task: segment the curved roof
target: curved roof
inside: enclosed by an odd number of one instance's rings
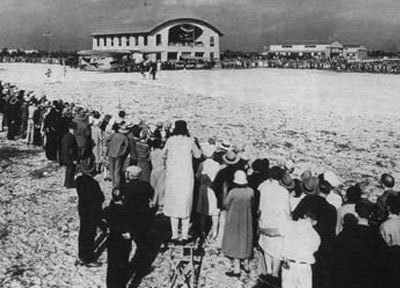
[[[209,28],[221,36],[224,34],[217,28],[213,25],[203,20],[196,18],[175,18],[170,20],[165,21],[154,26],[154,22],[150,27],[149,23],[141,23],[137,25],[131,24],[130,27],[116,28],[109,28],[92,33],[91,36],[117,35],[136,34],[153,34],[166,27],[167,26],[177,23],[192,23],[201,25],[205,26]]]
[[[194,23],[199,24],[205,26],[209,28],[221,36],[223,36],[223,34],[219,29],[207,22],[203,20],[194,18],[177,18],[162,23],[158,25],[149,32],[152,34],[153,34],[167,26],[177,23]]]

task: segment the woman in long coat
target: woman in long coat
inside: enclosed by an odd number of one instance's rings
[[[240,262],[244,260],[245,268],[245,272],[249,273],[248,260],[252,255],[253,235],[252,209],[254,194],[253,189],[247,185],[247,177],[244,171],[240,170],[235,172],[233,181],[236,187],[231,190],[224,201],[225,208],[227,209],[226,223],[222,245],[222,251],[224,255],[232,259],[233,259],[233,270],[226,272],[226,275],[230,277],[240,277]]]
[[[171,137],[167,141],[163,151],[163,155],[166,160],[166,177],[164,203],[164,214],[170,218],[172,231],[172,241],[178,240],[178,230],[179,220],[182,220],[182,233],[181,237],[184,242],[188,239],[189,219],[192,209],[194,182],[194,175],[192,157],[199,158],[201,154],[200,150],[196,145],[194,139],[189,134],[186,122],[181,120],[175,122],[175,127]]]

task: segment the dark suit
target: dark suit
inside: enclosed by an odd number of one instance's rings
[[[76,184],[79,202],[78,205],[78,210],[80,218],[80,226],[78,243],[80,260],[85,263],[90,263],[96,260],[94,255],[96,231],[97,227],[101,220],[102,214],[102,204],[104,201],[104,195],[97,181],[90,176],[84,174],[84,175],[77,177]]]
[[[123,238],[122,234],[129,232],[128,221],[129,217],[125,206],[111,202],[108,211],[108,220],[110,231],[110,235],[107,246],[108,250],[107,283],[107,288],[125,288],[126,284],[129,261],[129,256],[131,249],[131,239],[127,240]]]
[[[61,143],[61,159],[60,164],[66,166],[66,170],[64,186],[67,188],[71,188],[75,187],[74,179],[76,166],[73,162],[77,160],[78,156],[78,149],[76,141],[74,135],[69,132],[62,137]]]
[[[128,183],[121,185],[120,190],[125,197],[124,204],[126,206],[129,219],[129,230],[133,239],[137,245],[137,252],[134,258],[142,265],[147,265],[145,258],[147,253],[147,247],[146,243],[147,239],[147,232],[150,225],[152,214],[149,203],[154,194],[154,190],[148,182],[137,180],[132,180]]]

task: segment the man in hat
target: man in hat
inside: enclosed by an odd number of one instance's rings
[[[108,144],[107,154],[106,154],[109,158],[109,166],[112,182],[113,187],[118,187],[121,183],[123,164],[129,152],[129,141],[126,135],[129,131],[125,126],[120,126],[117,131],[117,132],[113,134]]]
[[[282,266],[282,288],[291,288],[295,287],[312,288],[312,266],[315,262],[314,253],[317,251],[320,244],[320,237],[313,227],[317,224],[317,218],[318,208],[314,206],[310,205],[303,213],[298,221],[288,220],[284,233],[283,265]]]
[[[123,205],[124,196],[118,188],[114,188],[112,192],[112,199],[109,206],[105,208],[108,225],[110,230],[110,235],[107,244],[108,253],[107,258],[107,288],[122,288],[126,286],[129,263],[129,257],[132,245],[131,238],[129,231],[129,216],[125,205]]]
[[[281,186],[279,182],[282,178],[284,171],[279,167],[275,166],[270,169],[270,179],[262,182],[258,188],[260,192],[259,215],[259,228],[260,232],[259,243],[262,255],[260,255],[261,263],[265,264],[265,267],[260,266],[259,269],[260,274],[264,274],[263,268],[265,268],[267,281],[272,285],[278,285],[279,281],[279,273],[283,249],[283,242],[284,238],[282,237],[285,226],[290,217],[289,193],[287,189]],[[269,233],[274,230],[274,233]]]
[[[397,287],[400,279],[399,271],[400,269],[400,197],[392,194],[389,194],[386,202],[388,207],[389,213],[388,219],[380,226],[380,233],[387,245],[387,257],[385,257],[385,274],[386,286],[382,287]]]
[[[147,248],[146,242],[148,229],[150,225],[152,214],[150,204],[154,195],[154,191],[150,184],[147,182],[139,180],[140,173],[142,172],[141,168],[137,166],[130,166],[126,169],[127,175],[127,183],[121,183],[120,188],[121,192],[124,196],[124,203],[126,207],[129,219],[129,231],[137,246],[137,251],[135,257],[136,264],[144,265],[138,268],[146,268],[147,263],[145,259]]]
[[[76,127],[76,123],[70,121],[68,128],[68,133],[65,134],[61,140],[61,154],[60,156],[61,160],[61,164],[66,166],[66,172],[65,176],[64,187],[69,188],[75,188],[75,181],[74,181],[76,166],[78,158],[78,148],[74,134]]]
[[[96,231],[99,223],[100,223],[102,215],[102,204],[105,199],[99,184],[93,177],[95,172],[96,167],[94,157],[85,158],[81,163],[81,169],[82,175],[78,176],[76,180],[76,188],[78,195],[78,209],[80,220],[80,226],[78,242],[79,252],[79,264],[90,266],[98,266],[94,255]]]
[[[305,210],[311,205],[315,205],[318,209],[317,219],[318,221],[314,228],[318,233],[321,239],[321,244],[318,250],[315,254],[316,263],[313,266],[313,287],[329,287],[330,283],[331,258],[333,251],[333,244],[336,234],[336,229],[337,213],[336,208],[327,202],[326,197],[330,192],[331,186],[327,181],[321,180],[321,182],[317,176],[312,176],[303,180],[302,186],[304,193],[308,195],[302,199],[292,214],[294,220],[298,220]]]
[[[332,276],[329,283],[331,288],[364,288],[383,287],[381,280],[382,274],[380,270],[380,256],[385,245],[377,230],[369,226],[369,220],[374,208],[374,204],[367,199],[363,199],[356,204],[355,209],[358,216],[358,223],[341,232],[335,241],[333,258],[332,259]]]

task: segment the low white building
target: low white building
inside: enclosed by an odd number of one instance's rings
[[[99,31],[91,34],[92,40],[92,50],[99,51],[109,51],[128,50],[134,53],[141,53],[154,60],[169,61],[194,58],[195,59],[216,60],[220,58],[220,47],[219,43],[220,37],[224,35],[219,29],[204,20],[192,18],[178,18],[163,22],[154,26],[149,25],[140,27],[130,27],[122,29],[110,29]]]
[[[268,54],[285,56],[291,56],[295,57],[299,56],[326,57],[326,58],[338,56],[342,56],[348,59],[355,60],[362,60],[367,58],[367,50],[364,46],[358,45],[342,45],[340,42],[336,41],[335,42],[328,44],[327,43],[323,44],[321,43],[317,44],[294,44],[274,45],[270,45],[270,50],[269,48]]]

